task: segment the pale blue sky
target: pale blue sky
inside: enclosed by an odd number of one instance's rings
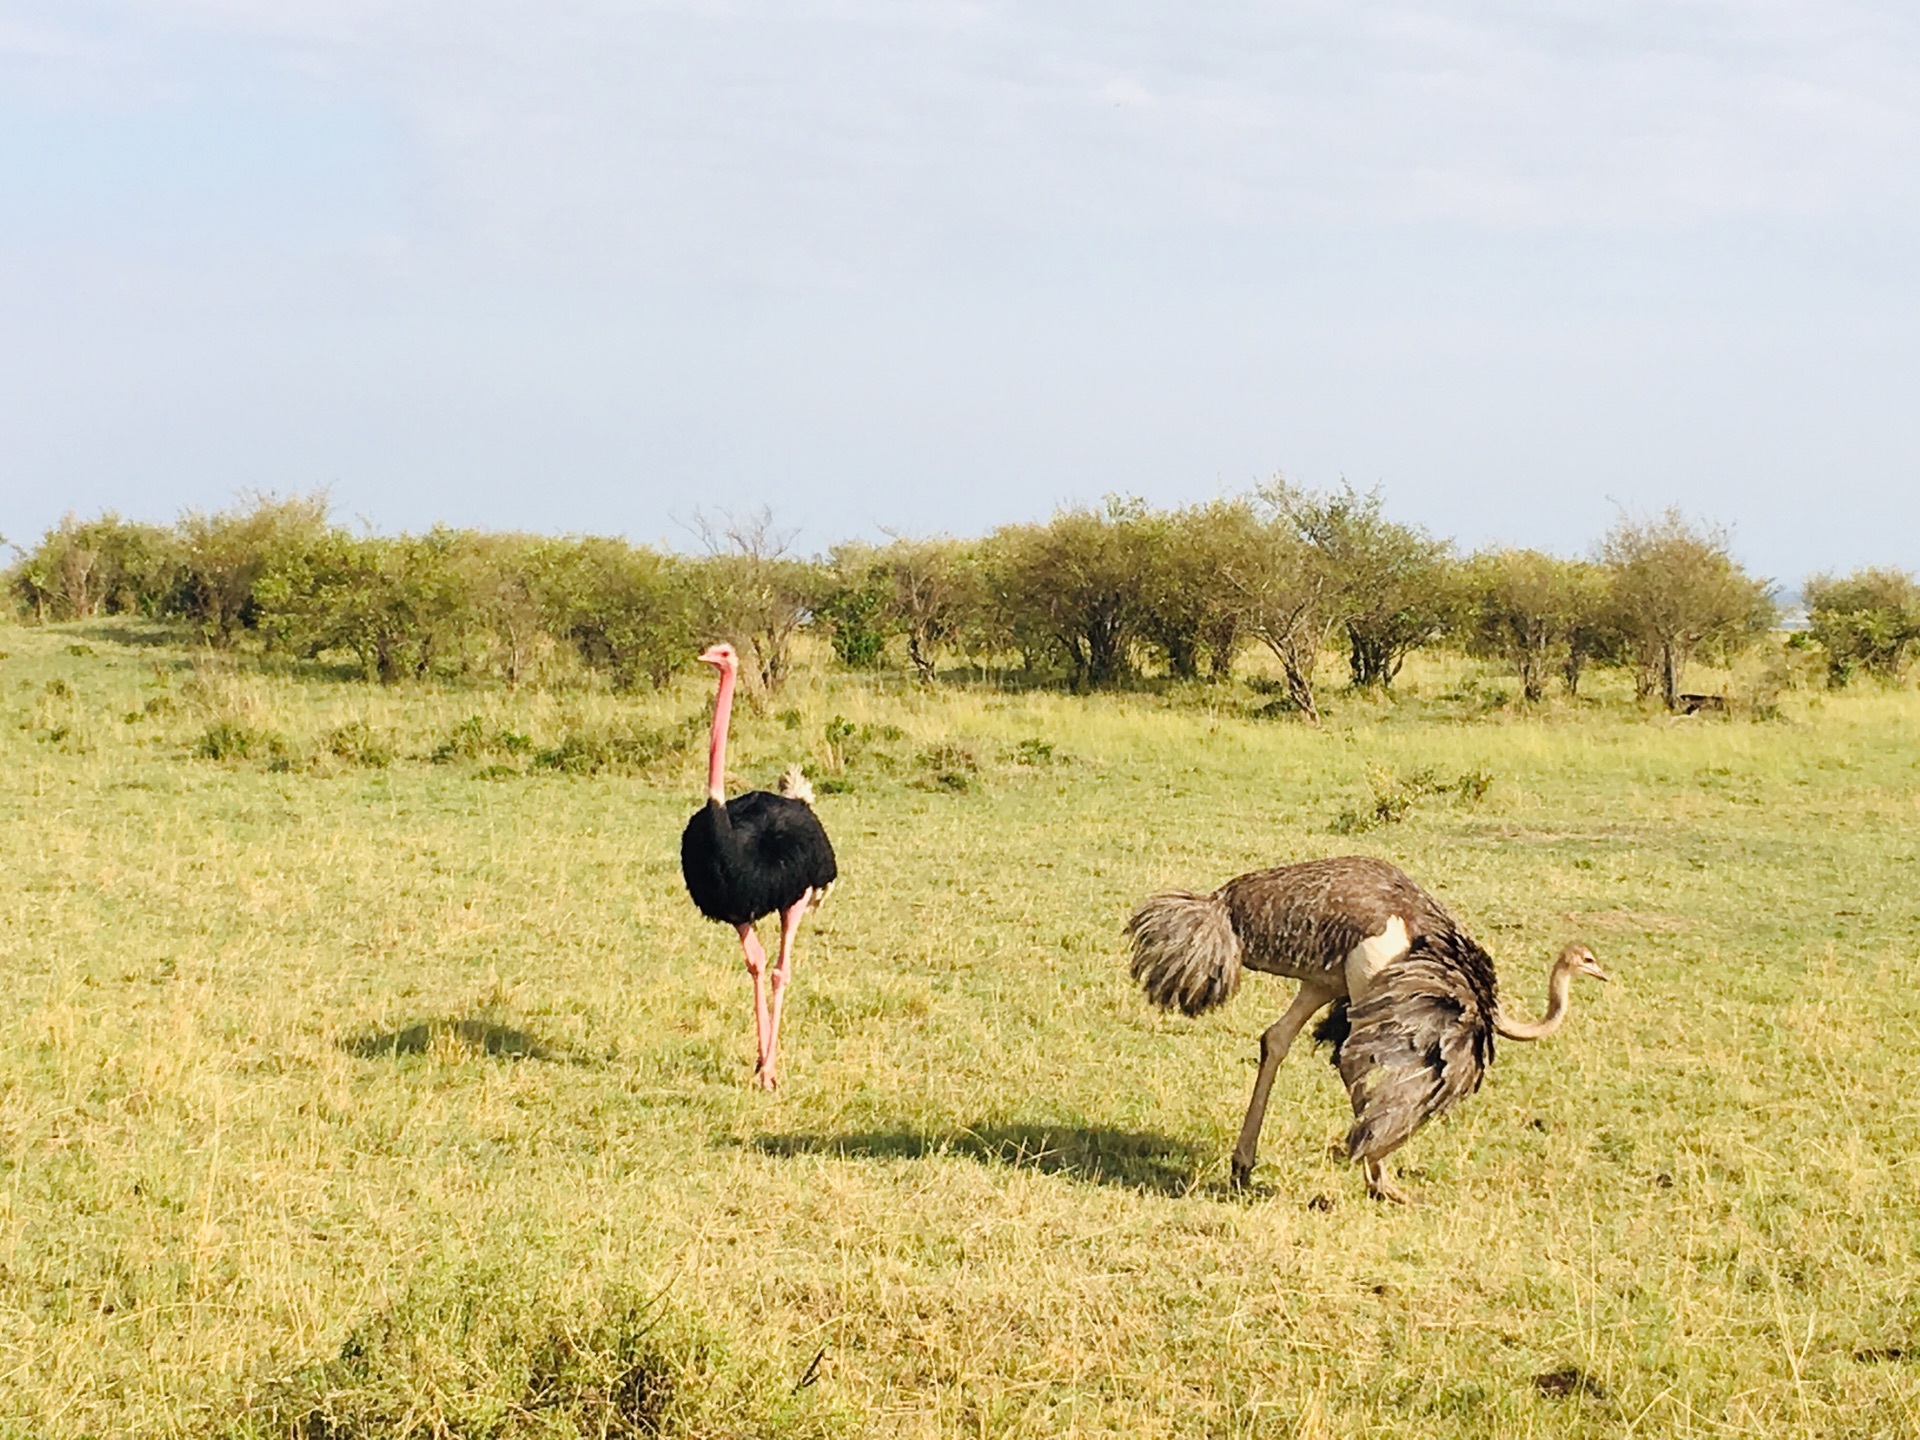
[[[1583,551],[1619,513],[1674,504],[1731,526],[1742,557],[1791,585],[1809,569],[1920,561],[1920,8],[1842,0],[1542,0],[1373,3],[629,3],[360,0],[0,0],[0,534],[29,540],[67,508],[163,519],[255,489],[330,489],[338,512],[388,530],[451,523],[687,541],[692,510],[769,505],[811,546],[884,528],[972,533],[1116,490],[1168,504],[1242,489],[1280,471],[1309,484],[1382,485],[1392,512],[1457,538]]]

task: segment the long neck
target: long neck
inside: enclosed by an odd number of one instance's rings
[[[720,680],[715,702],[711,732],[708,795],[711,800],[724,803],[725,754],[736,676],[734,667],[722,665],[720,669]]]
[[[1502,1012],[1496,1014],[1495,1028],[1498,1035],[1511,1039],[1525,1041],[1539,1040],[1552,1035],[1560,1028],[1568,1012],[1573,969],[1563,962],[1556,962],[1550,973],[1547,1010],[1540,1019],[1533,1021],[1515,1021]]]

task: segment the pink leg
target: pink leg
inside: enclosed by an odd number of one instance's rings
[[[736,926],[740,937],[747,967],[753,982],[757,1047],[755,1082],[765,1088],[771,1088],[770,1073],[770,1038],[771,1030],[766,982],[766,957],[753,926],[749,923]]]
[[[779,1028],[785,989],[791,974],[793,941],[811,898],[810,894],[781,913],[782,931],[779,953],[772,973],[771,1026],[766,1084],[771,1088],[778,1082],[776,1072]]]

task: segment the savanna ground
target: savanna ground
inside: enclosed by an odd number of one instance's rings
[[[0,1027],[0,1431],[23,1436],[1155,1436],[1920,1434],[1920,1009],[1911,981],[1920,916],[1920,696],[1792,691],[1771,720],[1648,717],[1603,676],[1597,700],[1518,717],[1461,661],[1410,670],[1394,703],[1334,696],[1325,730],[1263,717],[1246,687],[1097,697],[915,687],[809,669],[736,729],[735,773],[763,785],[795,756],[813,766],[845,878],[802,937],[778,1096],[749,1090],[750,993],[731,933],[697,918],[677,877],[676,837],[700,790],[704,683],[641,698],[369,686],[210,663],[139,625],[0,628]],[[1259,1032],[1285,1004],[1281,986],[1253,975],[1231,1007],[1197,1021],[1152,1013],[1126,980],[1119,925],[1145,891],[1355,848],[1389,856],[1432,884],[1495,953],[1518,1008],[1537,1008],[1550,951],[1583,936],[1617,978],[1580,988],[1568,1030],[1540,1046],[1505,1045],[1483,1091],[1396,1156],[1417,1208],[1381,1207],[1328,1147],[1345,1132],[1346,1100],[1322,1056],[1298,1049],[1277,1083],[1254,1194],[1224,1185]],[[1377,809],[1398,822],[1339,834]]]

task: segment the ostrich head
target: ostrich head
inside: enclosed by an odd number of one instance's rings
[[[1563,969],[1574,975],[1584,975],[1603,982],[1610,980],[1610,976],[1599,964],[1592,951],[1583,943],[1573,942],[1564,947],[1556,963],[1556,969]]]
[[[698,657],[699,662],[715,666],[723,672],[734,671],[738,669],[738,657],[734,648],[730,643],[720,642],[711,646]]]

